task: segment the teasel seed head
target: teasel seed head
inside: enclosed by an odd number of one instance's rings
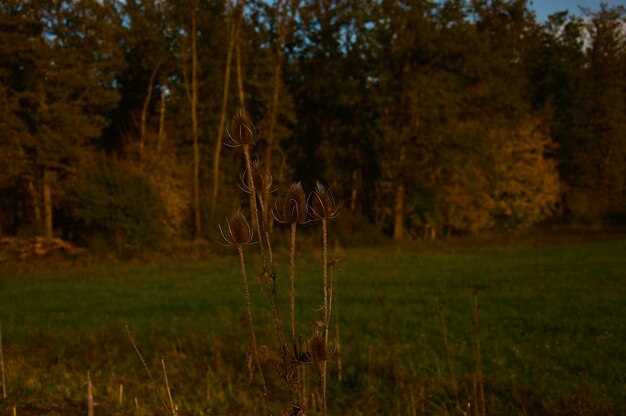
[[[247,168],[241,175],[241,189],[245,192],[251,194],[253,193],[253,188],[255,194],[260,194],[271,187],[273,180],[271,173],[262,165],[258,159],[252,162],[250,171],[254,188],[249,184],[248,173]]]
[[[292,183],[288,189],[280,206],[276,206],[274,210],[274,216],[277,221],[287,224],[294,224],[292,223],[302,224],[306,222],[308,205],[307,207],[306,195],[300,182]]]
[[[227,131],[229,140],[225,142],[225,145],[232,147],[237,147],[254,144],[260,138],[252,121],[247,117],[243,108],[238,108],[231,121],[230,127]]]
[[[335,203],[335,201],[329,190],[319,181],[316,182],[315,190],[310,194],[308,204],[309,202],[311,220],[315,221],[337,217],[339,210],[339,205]]]
[[[253,232],[241,209],[240,209],[226,221],[224,228],[220,225],[219,228],[226,245],[237,247],[252,243],[253,237]]]
[[[309,344],[311,356],[314,363],[320,363],[324,362],[328,360],[328,353],[325,341],[324,336],[316,332],[311,339]]]

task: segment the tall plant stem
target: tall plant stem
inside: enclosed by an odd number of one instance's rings
[[[324,343],[326,351],[328,351],[329,319],[328,279],[328,258],[327,219],[322,217],[323,250],[323,281],[324,323]],[[323,415],[327,416],[327,405],[326,383],[327,373],[326,375],[327,364],[325,360],[320,366],[322,383]]]
[[[291,225],[290,252],[290,293],[291,327],[291,333],[294,352],[296,351],[295,319],[295,249],[296,235],[297,223],[293,222]]]
[[[255,194],[256,194],[252,177],[252,169],[250,153],[248,145],[244,145],[243,148],[246,166],[247,178],[248,185],[250,189],[250,207],[252,214],[253,227],[257,233],[260,251],[261,253],[264,274],[267,273],[267,263],[265,249],[263,241],[263,235],[261,231],[258,210]]]
[[[338,259],[337,258],[337,241],[335,240],[332,265],[330,268],[330,280],[331,294],[330,292],[331,313],[334,304],[334,312],[332,313],[334,317],[335,338],[334,341],[335,355],[337,364],[338,380],[341,384],[342,378],[342,364],[341,353],[340,330],[337,287],[335,281],[334,273]]]
[[[328,341],[329,315],[328,282],[328,258],[327,223],[327,219],[323,217],[322,222],[323,246],[323,314],[325,337],[325,343],[327,347]]]
[[[321,380],[322,386],[322,406],[323,414],[324,416],[328,416],[327,405],[327,376],[326,378],[327,370],[327,361],[324,361],[320,363]]]
[[[293,385],[288,381],[289,355],[289,349],[286,341],[284,332],[282,328],[279,311],[277,304],[276,275],[274,268],[273,257],[269,233],[265,231],[270,271],[271,269],[269,288],[267,293],[274,319],[277,336],[279,342],[282,362],[282,374],[293,400],[295,400]],[[261,194],[258,194],[259,204],[261,208],[262,215],[264,215],[265,210]],[[265,230],[267,230],[267,224],[264,223]]]
[[[251,160],[248,146],[244,146],[244,152],[247,172],[247,180],[251,189],[250,199],[251,209],[253,217],[253,225],[259,237],[260,248],[263,264],[263,273],[271,281],[268,292],[268,297],[273,315],[278,339],[280,346],[284,378],[292,397],[294,393],[292,386],[287,379],[287,374],[289,365],[288,360],[288,347],[282,327],[277,302],[277,297],[274,266],[269,233],[265,230],[265,235],[267,246],[268,263],[266,262],[265,249],[263,242],[261,231],[261,222],[257,207],[255,194],[258,198],[258,202],[263,220],[263,228],[267,231],[267,226],[265,212],[266,210],[261,193],[254,189],[254,185],[251,175]]]
[[[239,253],[241,270],[246,305],[249,323],[250,334],[254,356],[261,380],[263,389],[263,393],[268,415],[272,414],[270,401],[265,380],[258,353],[256,338],[254,329],[250,296],[245,269],[245,264],[242,246],[237,247]]]
[[[2,337],[2,324],[0,320],[0,369],[2,385],[2,398],[5,399],[7,398],[6,385],[5,371],[4,364],[3,350]]]

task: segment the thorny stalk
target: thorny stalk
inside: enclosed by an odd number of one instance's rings
[[[327,237],[327,219],[322,217],[323,250],[323,298],[324,304],[324,344],[327,352],[328,350],[329,307],[328,292],[328,261],[327,248],[328,244]],[[327,416],[327,407],[326,376],[327,378],[326,370],[327,368],[325,360],[320,366],[322,382],[323,408],[323,412],[324,416]]]
[[[335,283],[334,272],[338,261],[337,256],[337,241],[335,240],[333,259],[331,262],[330,273],[330,287],[331,313],[332,311],[332,305],[335,304],[334,321],[335,332],[334,349],[337,362],[338,380],[340,383],[342,380],[342,363],[340,351],[341,346],[340,339],[339,319],[338,300],[337,288]]]
[[[2,331],[2,324],[0,320],[0,370],[2,381],[2,398],[5,399],[7,398],[6,385],[5,371],[4,362],[3,352]]]
[[[250,334],[254,356],[261,380],[263,389],[264,398],[268,415],[272,414],[270,401],[264,376],[259,357],[252,315],[252,311],[249,291],[245,269],[245,263],[242,245],[238,245],[237,247],[240,259],[241,271],[246,305],[249,323]]]
[[[290,244],[290,297],[291,319],[291,333],[293,346],[294,350],[294,354],[297,354],[296,347],[295,322],[295,249],[296,235],[297,223],[291,223]]]
[[[243,145],[246,168],[247,184],[249,188],[249,194],[253,225],[257,233],[262,261],[263,267],[262,276],[265,281],[270,281],[270,289],[268,292],[268,297],[273,315],[278,339],[280,344],[282,363],[282,372],[286,378],[288,367],[288,349],[282,328],[279,312],[277,305],[277,298],[274,266],[269,235],[266,231],[265,234],[261,233],[261,223],[256,202],[258,197],[258,201],[264,217],[265,217],[265,206],[260,192],[263,191],[255,189],[254,181],[252,175],[252,164],[250,154],[249,145]],[[271,269],[271,274],[268,270],[265,248],[263,242],[262,235],[266,236],[267,243],[267,247],[269,254],[269,265]],[[289,391],[293,396],[293,388],[287,380],[286,381]]]
[[[245,158],[247,177],[248,185],[250,188],[250,203],[252,215],[253,226],[257,234],[261,254],[264,273],[267,273],[267,264],[264,244],[260,227],[260,224],[257,206],[255,196],[256,191],[254,187],[254,183],[252,175],[252,165],[250,156],[249,145],[245,144],[243,148]]]

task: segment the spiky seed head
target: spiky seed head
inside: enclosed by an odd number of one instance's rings
[[[310,352],[314,363],[320,363],[324,362],[328,360],[328,354],[324,336],[318,333],[315,333],[310,341]]]
[[[239,247],[251,243],[253,238],[253,233],[249,223],[240,209],[226,221],[224,229],[220,226],[220,230],[224,239],[228,245]]]
[[[262,165],[258,159],[252,162],[250,171],[254,187],[251,186],[247,173],[247,169],[242,173],[241,178],[242,185],[240,187],[247,193],[260,193],[271,187],[273,180],[271,173]]]
[[[308,206],[307,208],[306,196],[300,182],[292,183],[288,189],[285,195],[280,208],[275,209],[274,217],[280,222],[288,224],[294,224],[292,223],[303,224],[306,220]]]
[[[227,132],[228,134],[229,140],[226,144],[232,147],[236,147],[254,144],[259,138],[255,127],[251,120],[247,117],[243,108],[238,108],[231,121],[230,127]]]
[[[329,190],[321,182],[317,181],[314,192],[313,191],[309,197],[309,201],[311,217],[314,221],[325,219],[334,218],[338,213],[339,208]]]

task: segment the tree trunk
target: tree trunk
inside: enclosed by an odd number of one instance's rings
[[[42,192],[44,215],[44,237],[50,240],[53,236],[53,214],[52,207],[51,188],[50,183],[52,174],[49,170],[45,169],[43,173],[42,188]]]
[[[244,88],[242,68],[241,62],[239,36],[237,40],[236,53],[236,62],[237,78],[238,90],[239,100],[239,104],[241,108],[245,109],[245,99]]]
[[[399,241],[403,239],[404,233],[404,213],[405,191],[404,177],[403,172],[405,162],[406,144],[401,144],[400,153],[397,164],[396,186],[395,191],[394,214],[394,223],[393,240]]]
[[[360,171],[356,169],[354,171],[353,169],[352,179],[353,179],[352,183],[352,187],[350,195],[350,211],[355,212],[357,207],[357,203],[358,189],[360,185]]]
[[[239,19],[235,14],[240,6],[239,1],[231,12],[228,23],[228,43],[224,79],[222,105],[214,154],[213,173],[213,189],[211,203],[211,212],[214,213],[219,192],[219,188],[220,158],[226,119],[228,96],[230,84],[231,64],[233,52],[237,41],[239,26]]]
[[[193,135],[193,188],[194,210],[194,239],[198,240],[201,235],[200,190],[199,181],[200,157],[198,127],[197,110],[198,83],[197,70],[198,63],[197,50],[197,34],[195,12],[196,14],[196,3],[192,12],[192,46],[191,102],[191,111]]]
[[[153,70],[149,81],[147,93],[144,102],[142,109],[141,115],[140,134],[139,149],[139,153],[140,159],[143,154],[143,152],[146,140],[147,122],[147,116],[149,105],[152,95],[154,84],[155,79],[158,72],[158,69],[161,63],[160,59],[156,64]]]
[[[394,223],[393,240],[399,241],[403,239],[404,229],[404,201],[405,193],[404,184],[401,180],[396,186],[395,193],[394,216]]]
[[[32,202],[34,219],[33,223],[39,228],[41,227],[42,221],[41,211],[42,199],[36,186],[33,181],[28,181],[28,191]]]
[[[165,124],[166,102],[166,89],[165,85],[161,93],[160,114],[159,123],[159,127],[156,151],[158,155],[161,151],[165,137]]]

